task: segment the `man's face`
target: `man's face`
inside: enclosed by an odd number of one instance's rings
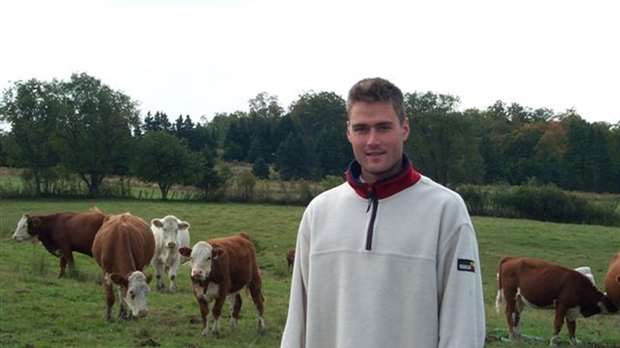
[[[360,163],[362,170],[362,177],[364,181],[370,183],[397,174],[401,169],[403,145],[409,134],[409,124],[407,120],[400,124],[395,110],[390,102],[355,102],[351,107],[347,124],[347,136],[352,147],[356,160]]]

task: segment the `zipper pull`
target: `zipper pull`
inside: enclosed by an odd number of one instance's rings
[[[368,204],[367,208],[366,213],[368,213],[372,204],[374,197],[374,191],[372,187],[368,187],[368,191],[370,191],[368,195]]]

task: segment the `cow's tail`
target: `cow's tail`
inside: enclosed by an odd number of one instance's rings
[[[499,275],[499,273],[497,273],[497,275],[499,286],[496,297],[495,304],[496,313],[499,314],[500,314],[501,308],[502,303],[504,299],[501,285],[501,281]]]
[[[501,306],[504,300],[501,278],[500,273],[501,275],[501,266],[504,260],[505,259],[502,259],[499,264],[498,274],[497,272],[498,289],[496,297],[495,304],[496,313],[500,315],[501,307]]]

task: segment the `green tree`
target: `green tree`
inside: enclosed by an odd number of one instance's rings
[[[562,160],[566,152],[567,144],[567,138],[565,129],[558,121],[550,121],[546,123],[546,128],[543,134],[534,148],[534,158],[536,177],[540,180],[542,184],[547,184],[554,183],[559,186],[561,183],[560,179],[562,176]]]
[[[317,168],[315,163],[316,159],[312,150],[301,135],[291,132],[280,145],[276,153],[275,168],[281,179],[285,180],[306,179],[315,179],[317,175],[313,172]]]
[[[167,200],[169,191],[172,186],[176,184],[197,183],[200,179],[199,175],[204,168],[204,161],[199,155],[191,153],[185,142],[168,133],[159,131],[161,132],[149,132],[141,139],[137,140],[135,155],[132,162],[132,173],[139,179],[145,182],[151,183],[155,183],[159,186],[163,200]]]
[[[269,167],[265,160],[261,157],[260,157],[253,163],[252,168],[252,174],[256,177],[260,179],[267,179],[269,176]]]
[[[587,190],[590,186],[590,176],[592,173],[593,159],[591,156],[590,142],[591,136],[591,129],[590,125],[572,110],[568,110],[565,114],[560,117],[561,123],[566,130],[567,136],[567,149],[563,160],[564,188],[571,190]]]
[[[284,112],[283,108],[279,104],[277,96],[269,94],[265,92],[261,92],[255,98],[248,100],[249,106],[249,117],[256,117],[270,119],[277,119],[281,117]]]
[[[144,133],[155,131],[163,131],[172,132],[173,130],[171,122],[170,122],[166,113],[158,111],[152,116],[149,110],[146,116],[142,125],[142,129]]]
[[[236,118],[240,117],[240,115],[223,113],[217,113],[205,126],[211,136],[216,139],[217,146],[223,149],[226,136],[229,127],[232,120]]]
[[[51,139],[57,123],[57,117],[61,108],[61,97],[59,91],[59,83],[55,80],[50,83],[32,79],[25,82],[21,81],[15,82],[5,90],[0,105],[0,120],[9,123],[11,127],[6,145],[13,150],[6,153],[14,163],[24,164],[29,168],[33,178],[34,195],[38,197],[41,193],[44,176],[58,161],[57,157],[51,146]]]
[[[332,92],[308,92],[299,96],[298,100],[291,104],[290,118],[297,124],[305,143],[309,150],[316,154],[315,168],[311,169],[319,178],[329,175],[342,175],[353,156],[350,144],[348,142],[345,129],[347,120],[346,108],[344,99]]]
[[[484,176],[484,162],[479,152],[479,142],[473,124],[468,117],[456,111],[459,103],[459,98],[449,95],[438,95],[428,92],[424,94],[416,93],[405,93],[405,112],[409,116],[411,132],[409,139],[405,145],[405,150],[412,158],[414,165],[419,169],[444,185],[466,183],[482,183]]]
[[[131,128],[139,125],[139,114],[136,103],[128,96],[119,91],[115,91],[94,77],[83,73],[71,75],[71,80],[62,84],[64,111],[59,116],[58,131],[54,139],[55,148],[58,152],[62,163],[70,172],[78,174],[88,187],[90,196],[94,197],[98,196],[100,187],[105,177],[111,174],[119,167],[128,163],[128,150],[131,139]]]
[[[215,152],[206,146],[199,154],[202,158],[202,167],[197,174],[197,180],[192,184],[202,190],[203,199],[218,199],[218,193],[227,179],[224,175],[220,175],[216,169],[215,171]]]
[[[516,129],[503,139],[501,146],[503,153],[507,177],[509,183],[515,185],[521,185],[527,183],[531,177],[538,177],[539,172],[536,172],[536,166],[535,149],[541,138],[545,134],[546,126],[544,123],[523,123]]]

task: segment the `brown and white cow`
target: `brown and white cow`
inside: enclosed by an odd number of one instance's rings
[[[582,317],[589,317],[596,314],[608,314],[617,312],[618,308],[600,291],[587,276],[575,270],[541,260],[524,257],[505,257],[500,261],[498,277],[499,287],[496,299],[496,309],[499,313],[501,303],[504,299],[506,303],[505,312],[511,340],[520,340],[521,330],[521,314],[525,306],[540,309],[555,309],[554,329],[550,344],[556,346],[559,340],[558,335],[565,319],[568,327],[571,347],[578,343],[575,335],[576,319]]]
[[[149,226],[143,220],[128,213],[107,216],[95,238],[93,245],[93,256],[100,267],[105,288],[105,295],[107,307],[105,319],[110,320],[112,307],[115,300],[113,289],[113,283],[119,286],[120,311],[119,316],[123,318],[140,317],[146,316],[149,312],[146,299],[150,289],[148,284],[152,278],[151,274],[145,276],[142,271],[150,262],[154,253],[155,241]]]
[[[295,253],[295,249],[291,249],[286,252],[286,258],[289,271],[292,270],[293,264],[294,266]]]
[[[189,247],[190,244],[189,231],[190,224],[172,215],[168,215],[161,219],[151,219],[151,227],[155,240],[155,252],[151,264],[156,269],[157,289],[159,292],[165,288],[162,278],[163,274],[167,271],[170,282],[170,291],[177,290],[176,279],[181,256],[178,251],[180,247]]]
[[[606,294],[614,304],[618,307],[620,307],[620,251],[616,252],[610,260],[608,271],[605,278],[605,282],[604,282]]]
[[[59,277],[64,277],[66,267],[68,264],[70,270],[74,269],[73,251],[81,253],[92,257],[92,247],[95,236],[103,222],[106,215],[96,208],[92,208],[90,212],[62,212],[49,215],[34,215],[24,214],[18,223],[12,239],[19,242],[36,237],[51,254],[60,258],[60,270]]]
[[[199,305],[203,324],[202,336],[208,336],[208,330],[209,302],[215,298],[213,309],[214,322],[212,331],[216,335],[220,333],[219,323],[222,307],[227,297],[230,296],[232,304],[231,329],[236,329],[242,302],[239,292],[244,288],[248,288],[258,313],[258,333],[263,334],[265,330],[263,314],[263,306],[264,298],[262,292],[262,282],[254,245],[246,233],[241,232],[234,236],[214,239],[197,243],[191,248],[185,247],[178,249],[183,256],[190,257],[191,271],[191,279],[194,295]]]

